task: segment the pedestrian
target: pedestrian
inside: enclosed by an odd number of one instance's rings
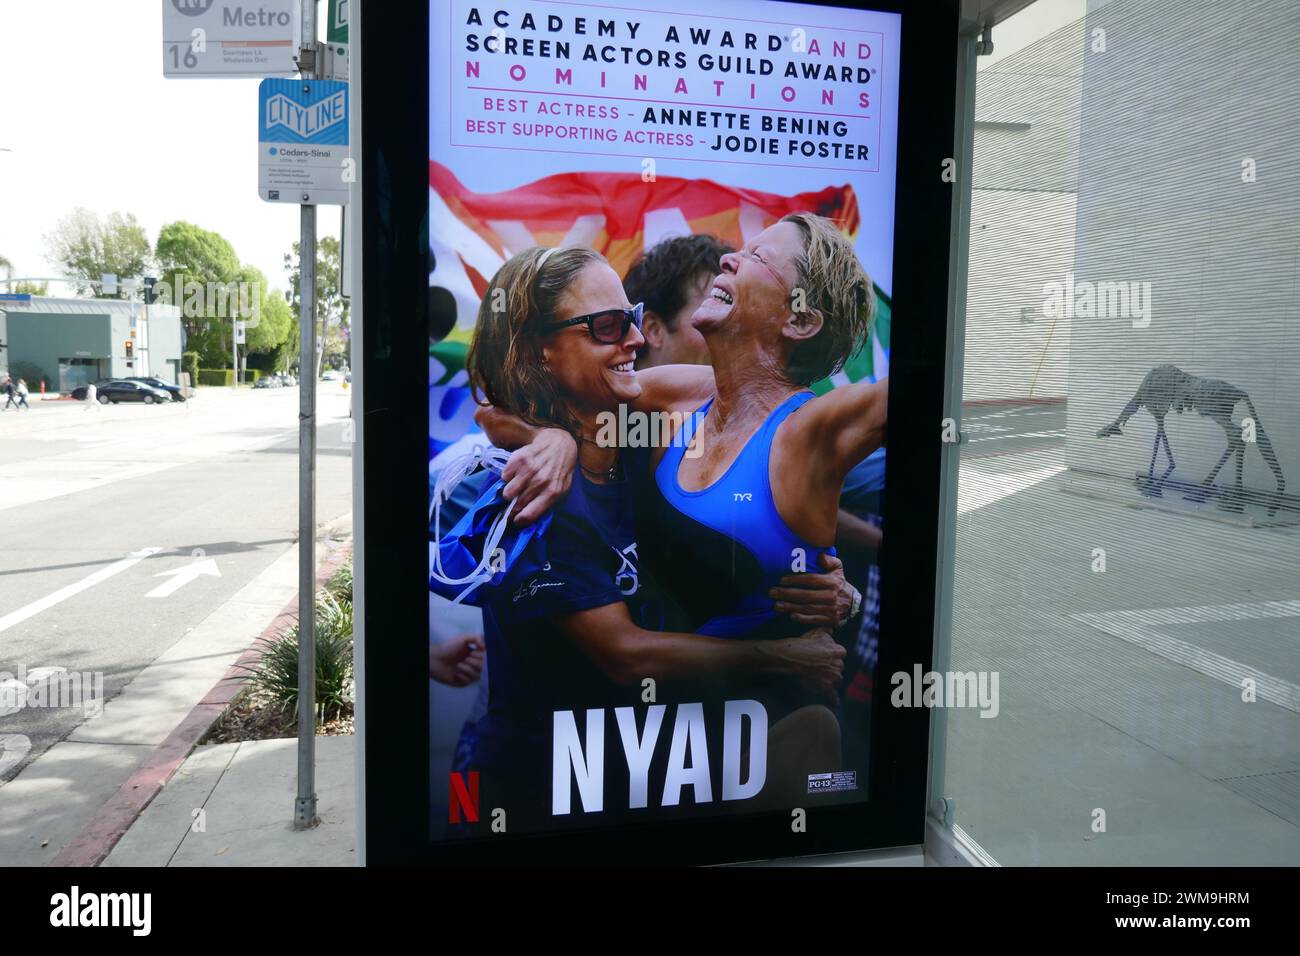
[[[86,388],[86,411],[97,408],[97,390],[94,383],[87,383]]]
[[[25,379],[20,378],[17,385],[18,409],[25,408],[30,411],[30,407],[28,400],[29,389]]]
[[[6,376],[0,384],[0,394],[5,395],[5,401],[2,410],[7,411],[11,404],[17,406],[16,393],[16,389],[10,377]]]

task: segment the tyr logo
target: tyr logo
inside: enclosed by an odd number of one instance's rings
[[[753,497],[752,493],[745,493],[735,492],[733,495],[733,501],[752,501]]]

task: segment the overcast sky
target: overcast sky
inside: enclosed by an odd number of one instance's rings
[[[258,196],[257,79],[163,79],[161,0],[0,0],[0,254],[14,263],[16,275],[58,275],[61,271],[45,259],[44,234],[78,205],[102,214],[116,210],[135,214],[154,243],[161,225],[183,218],[230,240],[241,260],[260,268],[274,287],[288,287],[282,259],[298,236],[298,206],[264,203]],[[339,207],[320,206],[319,235],[339,233]],[[70,294],[66,287],[51,286],[51,294]]]

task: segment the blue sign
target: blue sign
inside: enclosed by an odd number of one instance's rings
[[[355,166],[349,152],[349,88],[347,82],[335,80],[300,80],[269,78],[262,81],[259,91],[259,193],[265,201],[319,204],[347,204]]]
[[[261,82],[259,93],[260,108],[259,141],[265,143],[281,143],[346,146],[348,142],[348,86],[346,82],[331,80],[298,80],[270,78]]]
[[[30,303],[32,296],[31,294],[5,293],[0,293],[0,304],[26,303]]]

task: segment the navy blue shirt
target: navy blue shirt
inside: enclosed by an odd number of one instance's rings
[[[543,815],[550,806],[553,713],[559,710],[573,711],[579,728],[584,727],[585,709],[629,704],[639,700],[639,688],[618,688],[555,622],[564,615],[626,601],[634,621],[646,627],[656,624],[654,605],[648,601],[640,580],[630,487],[625,480],[595,485],[577,471],[566,499],[553,508],[550,524],[507,569],[501,582],[491,586],[482,603],[487,656],[491,675],[487,712],[480,722],[476,766],[482,772],[484,788],[495,788],[509,809],[524,803]]]

